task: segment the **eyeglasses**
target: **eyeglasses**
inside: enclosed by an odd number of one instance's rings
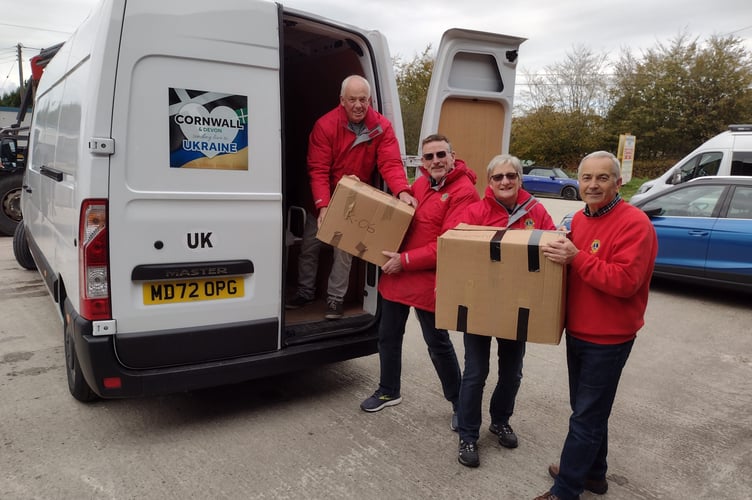
[[[506,177],[509,181],[513,181],[518,179],[518,173],[514,172],[510,172],[512,173],[505,173],[507,174],[502,173],[493,175],[489,178],[495,182],[500,182]]]
[[[424,161],[432,161],[434,158],[435,154],[436,158],[441,159],[445,158],[449,152],[445,151],[439,151],[434,154],[435,153],[424,153],[422,157]]]

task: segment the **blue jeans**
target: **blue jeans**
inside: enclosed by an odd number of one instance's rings
[[[566,339],[569,380],[570,402],[572,413],[569,422],[569,429],[560,458],[560,471],[551,491],[564,500],[575,498],[581,493],[586,479],[600,480],[605,478],[607,470],[608,432],[608,421],[615,397],[621,374],[631,351],[635,339],[622,344],[612,345],[603,345],[586,342],[567,335]]]
[[[458,411],[458,431],[461,440],[468,442],[477,442],[482,419],[482,400],[484,387],[489,371],[489,362],[492,337],[464,333],[465,363],[460,392],[460,401]],[[496,338],[498,346],[498,380],[491,399],[490,408],[491,423],[506,424],[513,413],[516,397],[521,383],[523,362],[526,344],[518,341]]]
[[[410,306],[387,300],[382,297],[378,345],[381,372],[379,388],[383,393],[393,396],[399,396],[401,392],[402,347],[406,323],[410,310]],[[444,397],[452,403],[453,409],[457,406],[460,388],[461,372],[455,351],[447,330],[435,328],[435,313],[415,308],[416,315],[419,321],[424,339],[427,345],[430,358],[434,366],[442,386]]]

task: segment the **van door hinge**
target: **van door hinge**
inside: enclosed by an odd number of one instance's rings
[[[110,155],[114,154],[115,144],[113,139],[109,138],[100,138],[94,137],[89,140],[88,144],[90,153],[95,154]]]

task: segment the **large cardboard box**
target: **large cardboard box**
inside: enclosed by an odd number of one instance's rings
[[[540,249],[540,245],[561,237],[562,233],[554,231],[530,230],[508,230],[478,226],[461,225],[440,235],[438,243],[436,321],[438,328],[546,344],[559,344],[564,326],[566,283],[566,267],[546,259]]]
[[[364,260],[380,266],[386,263],[388,259],[382,254],[382,250],[398,251],[414,214],[414,208],[388,194],[365,183],[346,176],[341,179],[335,189],[325,216],[317,235],[318,239]]]

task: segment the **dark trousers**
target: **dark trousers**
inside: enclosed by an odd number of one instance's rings
[[[551,491],[564,500],[576,498],[582,492],[585,479],[604,480],[607,470],[608,433],[608,421],[612,408],[621,374],[632,348],[634,340],[622,344],[612,345],[595,344],[576,339],[567,334],[566,340],[569,377],[570,403],[572,410],[569,422],[569,428],[560,459],[560,472]]]
[[[492,337],[472,334],[464,334],[465,361],[460,393],[460,402],[458,410],[458,430],[461,440],[468,442],[478,441],[482,417],[482,399],[485,383],[489,372],[490,354]],[[498,380],[490,401],[490,412],[491,422],[498,424],[507,423],[513,413],[517,394],[521,383],[523,363],[526,345],[524,342],[496,338],[498,346]]]
[[[401,394],[402,345],[406,324],[410,310],[410,306],[387,300],[382,298],[381,303],[382,310],[379,331],[378,347],[380,362],[380,390],[388,395],[397,396]],[[442,386],[444,397],[456,408],[459,396],[461,373],[457,357],[452,343],[446,330],[435,328],[435,313],[415,308],[416,315],[421,326],[422,334],[428,348],[428,352]]]

